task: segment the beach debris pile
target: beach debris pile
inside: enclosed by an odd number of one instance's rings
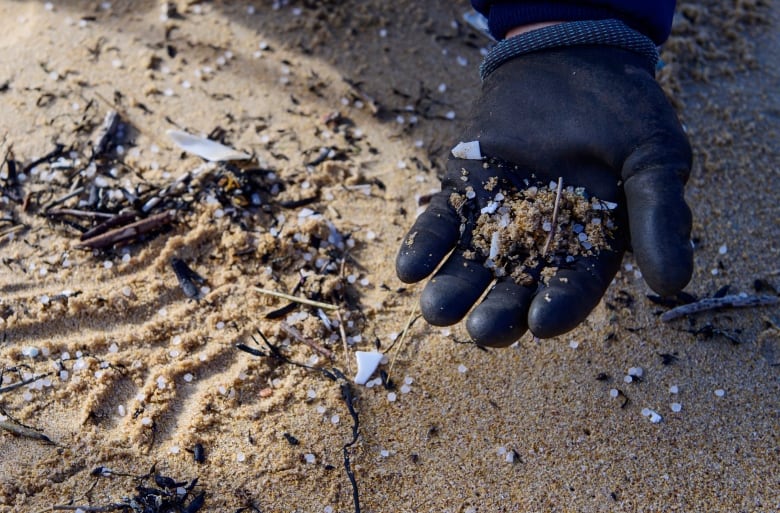
[[[498,179],[500,168],[508,165],[497,160],[484,158],[476,141],[458,144],[451,152],[457,158],[484,161],[483,167],[488,173],[495,168],[497,174],[481,183],[482,191],[475,190],[468,171],[463,167],[461,179],[468,184],[463,192],[453,192],[449,199],[450,205],[461,214],[462,232],[473,226],[467,236],[470,242],[469,248],[463,255],[469,259],[483,261],[498,279],[508,275],[519,285],[529,285],[538,279],[542,269],[563,267],[573,264],[578,258],[595,255],[609,247],[616,228],[613,214],[618,205],[592,196],[582,187],[564,184],[562,179],[546,184],[525,179],[523,189],[511,186]]]

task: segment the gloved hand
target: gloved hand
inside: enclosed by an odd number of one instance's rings
[[[545,284],[518,285],[509,277],[500,278],[467,319],[467,330],[476,344],[499,347],[514,343],[527,329],[542,339],[568,332],[584,320],[599,301],[620,266],[624,251],[631,246],[647,284],[660,295],[675,294],[687,284],[692,273],[691,216],[682,191],[691,167],[691,148],[674,112],[654,78],[652,65],[639,54],[612,46],[575,46],[539,51],[508,60],[486,78],[470,124],[460,141],[480,141],[482,155],[513,163],[515,168],[498,170],[502,187],[526,188],[525,179],[546,184],[562,176],[564,184],[583,187],[593,196],[619,204],[613,213],[617,226],[609,249],[592,256],[576,259],[570,268],[562,268]],[[442,191],[434,196],[426,211],[420,215],[403,241],[396,262],[397,276],[406,283],[418,282],[431,274],[446,256],[447,260],[422,291],[421,308],[424,318],[433,325],[453,325],[465,316],[495,278],[481,261],[465,258],[476,216],[489,199],[482,182],[497,172],[484,169],[481,161],[450,157],[442,181]],[[459,212],[467,217],[465,230],[460,231],[461,217],[448,200],[453,192],[463,194],[470,185],[477,195]]]

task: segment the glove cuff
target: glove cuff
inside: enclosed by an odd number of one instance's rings
[[[480,67],[480,76],[483,81],[494,71],[509,59],[526,54],[546,49],[586,45],[605,45],[619,47],[639,54],[647,58],[651,69],[655,69],[659,56],[657,47],[650,38],[632,29],[622,22],[615,19],[566,22],[530,31],[501,41],[492,47]]]

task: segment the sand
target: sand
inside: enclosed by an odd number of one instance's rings
[[[395,390],[351,385],[360,434],[348,452],[363,512],[628,511],[777,511],[780,507],[780,318],[777,306],[712,312],[664,324],[658,316],[669,307],[653,303],[630,254],[602,302],[583,325],[565,336],[539,342],[527,336],[510,349],[483,351],[468,342],[463,326],[441,329],[415,321],[403,342],[391,347],[414,310],[422,286],[403,286],[394,275],[392,259],[418,208],[417,197],[431,193],[479,86],[476,69],[487,41],[459,22],[465,3],[421,2],[51,2],[3,0],[0,71],[2,155],[24,167],[63,144],[88,163],[95,133],[107,112],[116,108],[129,129],[114,177],[107,168],[96,173],[109,189],[124,185],[158,191],[195,170],[173,222],[159,234],[110,251],[77,250],[80,232],[69,224],[42,216],[43,205],[67,192],[73,178],[42,165],[19,186],[20,201],[4,200],[0,242],[0,365],[3,387],[46,373],[45,379],[0,394],[3,422],[20,422],[51,441],[0,430],[0,511],[38,512],[61,506],[101,508],[139,495],[136,485],[163,486],[133,477],[155,472],[185,484],[199,478],[184,503],[203,493],[203,511],[356,511],[342,447],[352,441],[353,421],[338,384],[318,372],[237,349],[237,344],[268,352],[256,332],[260,330],[286,359],[354,376],[356,350],[385,350]],[[686,292],[705,298],[728,284],[730,292],[777,294],[778,279],[778,139],[780,16],[776,2],[681,2],[673,36],[665,48],[659,79],[673,98],[696,151],[687,197],[693,210],[696,272]],[[252,172],[212,167],[178,149],[166,135],[168,128],[216,136],[235,149],[253,154]],[[265,318],[288,301],[259,293],[257,287],[305,295],[337,306],[335,311],[300,307],[278,319]],[[198,301],[185,295],[170,264],[177,257],[207,281]],[[334,355],[333,361],[281,328],[284,321]],[[205,461],[194,461],[195,444],[202,444]],[[98,466],[113,470],[110,476],[92,474]],[[262,205],[253,207],[250,189],[258,193]]]

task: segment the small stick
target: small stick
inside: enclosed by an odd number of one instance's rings
[[[23,224],[19,224],[11,227],[4,231],[0,232],[0,239],[4,238],[6,236],[19,231],[20,231],[27,227]]]
[[[328,310],[336,310],[340,307],[336,305],[330,304],[312,300],[309,299],[271,290],[258,287],[254,287],[255,290],[260,293],[307,305],[322,308]]]
[[[280,325],[281,329],[297,340],[307,345],[317,352],[331,360],[335,359],[333,353],[316,342],[306,337],[296,329],[283,321]]]
[[[400,352],[407,334],[413,324],[419,317],[416,316],[418,305],[417,302],[411,312],[407,320],[407,322],[398,340],[399,348],[394,355],[389,367],[387,374],[390,375],[396,360]],[[388,353],[394,347],[396,343],[394,342],[388,349]]]
[[[53,207],[61,204],[76,196],[80,195],[84,192],[85,188],[84,186],[80,186],[61,197],[52,201],[43,207],[43,212],[47,211]]]
[[[53,208],[46,211],[45,214],[49,216],[63,215],[67,215],[79,217],[106,218],[110,218],[114,216],[114,214],[101,212],[86,211],[82,210],[66,208],[56,209]]]
[[[31,378],[0,388],[0,394],[14,390],[21,387],[32,383],[48,376],[52,374],[51,372],[42,375],[34,376]]]
[[[761,306],[773,305],[780,302],[780,297],[769,295],[752,296],[746,295],[728,295],[718,298],[706,298],[693,303],[682,305],[674,308],[664,313],[661,317],[662,322],[667,322],[680,317],[694,314],[710,310],[724,308],[737,308]]]
[[[121,226],[125,226],[134,221],[136,216],[135,212],[123,212],[125,213],[114,214],[110,214],[109,218],[85,232],[81,235],[80,240],[84,241],[105,233],[111,229]]]
[[[550,233],[549,233],[544,246],[542,250],[542,257],[545,257],[548,251],[550,243],[551,243],[555,233],[556,229],[556,225],[560,200],[562,191],[563,179],[562,177],[559,177],[558,182],[555,202],[554,207]]]
[[[126,504],[110,504],[105,506],[84,506],[58,505],[52,506],[51,510],[66,510],[70,511],[81,510],[85,512],[106,512],[113,511],[119,509],[127,509],[130,507]]]
[[[347,370],[350,375],[352,372],[350,360],[346,333],[344,327],[344,323],[340,311],[336,310],[335,314],[339,322],[339,330],[344,350]]]
[[[57,445],[52,440],[42,433],[15,423],[3,420],[4,421],[0,421],[0,429],[3,429],[15,435],[41,441],[51,445]]]
[[[168,210],[119,228],[114,229],[97,236],[82,241],[74,246],[79,249],[101,249],[109,247],[117,243],[126,241],[165,225],[172,221],[175,217],[175,210]]]

